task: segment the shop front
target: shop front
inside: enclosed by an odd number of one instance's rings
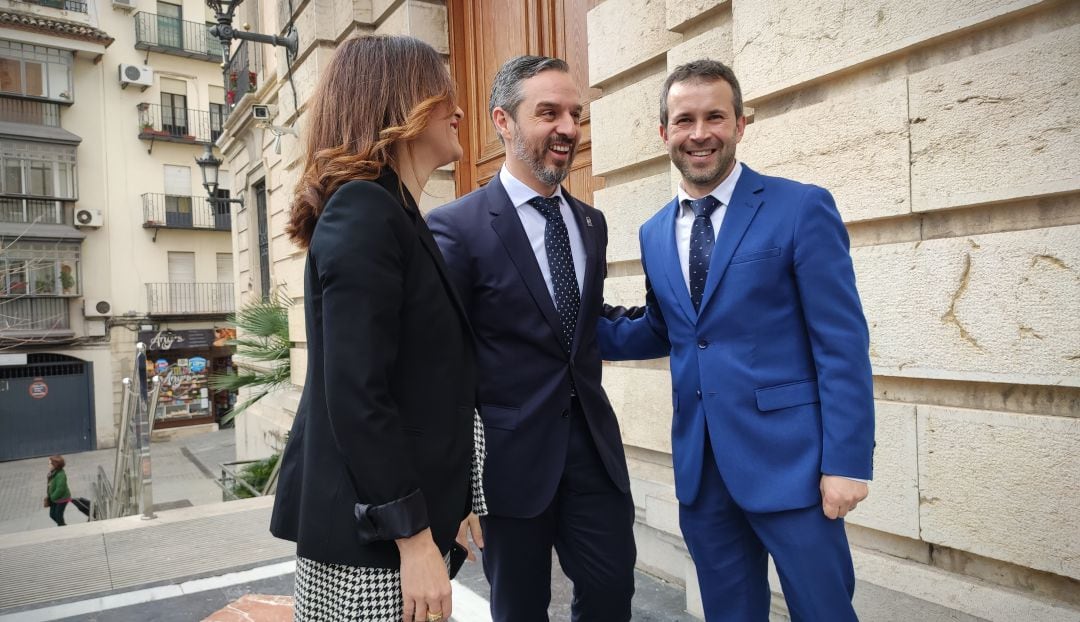
[[[161,385],[154,422],[155,428],[167,428],[218,422],[235,404],[235,392],[214,390],[210,386],[210,375],[232,372],[233,347],[226,344],[237,335],[234,328],[213,328],[176,330],[166,329],[139,333],[139,340],[147,346],[147,378],[159,377]]]

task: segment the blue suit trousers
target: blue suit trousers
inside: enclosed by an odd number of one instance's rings
[[[763,513],[745,512],[734,502],[716,465],[711,444],[706,441],[700,492],[692,505],[680,504],[680,526],[697,570],[700,590],[707,622],[764,622],[769,619],[770,597],[767,556],[773,555],[792,622],[837,622],[858,621],[851,602],[855,584],[852,562],[842,519],[830,520],[824,515],[820,504],[787,511]]]

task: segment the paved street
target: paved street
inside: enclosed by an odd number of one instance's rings
[[[154,479],[153,494],[156,508],[171,508],[220,502],[222,498],[220,489],[202,468],[218,476],[220,463],[235,460],[234,430],[229,429],[152,444],[151,456]],[[42,504],[44,498],[48,465],[47,457],[0,463],[0,534],[15,533],[36,529],[56,528]],[[66,455],[66,471],[73,496],[92,498],[92,485],[100,465],[112,479],[115,460],[115,448]],[[85,522],[87,518],[69,504],[64,519],[70,524]]]

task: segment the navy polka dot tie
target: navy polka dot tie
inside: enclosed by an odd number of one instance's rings
[[[691,297],[695,310],[699,310],[705,287],[714,240],[714,233],[711,221],[711,216],[714,210],[720,205],[720,201],[711,195],[695,200],[684,199],[683,203],[691,208],[695,215],[691,230],[689,254],[689,287]]]
[[[548,198],[537,196],[529,201],[546,220],[544,239],[549,268],[549,272],[554,292],[556,309],[560,317],[562,345],[569,353],[573,339],[580,303],[580,294],[569,239],[568,231],[560,210],[561,202],[559,196]]]

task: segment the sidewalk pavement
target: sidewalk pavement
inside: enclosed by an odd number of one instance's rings
[[[145,521],[138,516],[69,526],[63,529],[39,530],[0,537],[0,621],[65,619],[125,622],[200,620],[248,593],[292,595],[292,572],[234,585],[207,579],[201,587],[193,587],[200,577],[244,576],[244,570],[269,568],[294,560],[294,544],[273,538],[267,530],[273,497],[257,498],[160,512],[157,519]],[[634,620],[645,622],[691,622],[695,619],[684,611],[685,596],[682,589],[637,572],[637,596],[634,601]],[[487,610],[488,588],[479,563],[469,563],[456,580],[458,597],[473,604],[466,616],[454,616],[455,622],[491,622]],[[569,622],[570,586],[557,567],[553,569],[551,621]],[[179,584],[186,586],[183,590],[168,589]],[[101,604],[112,606],[100,612]]]
[[[221,490],[211,479],[220,475],[219,463],[235,460],[235,434],[233,429],[215,431],[197,436],[151,443],[151,458],[153,481],[153,497],[156,510],[222,502]],[[42,504],[45,493],[48,464],[47,457],[0,463],[0,534],[16,533],[35,529],[56,528]],[[97,469],[100,465],[112,480],[116,450],[112,448],[65,455],[67,476],[73,497],[93,498],[92,484],[96,479]],[[65,520],[69,525],[87,521],[86,517],[69,504],[65,512]]]
[[[120,622],[175,622],[200,620],[245,595],[291,595],[295,545],[272,537],[268,530],[272,496],[223,503],[213,477],[219,474],[219,463],[231,461],[235,453],[232,429],[153,444],[152,452],[156,519],[144,520],[138,516],[88,523],[73,507],[67,511],[68,527],[54,528],[41,504],[47,467],[45,459],[0,463],[0,622],[61,619]],[[858,578],[854,605],[863,622],[971,622],[1027,620],[1080,620],[1077,613],[976,580],[967,580],[924,565],[858,549],[853,551]],[[633,619],[639,622],[690,622],[696,619],[685,612],[686,590],[637,572]],[[473,606],[455,622],[489,622],[486,610],[488,587],[479,564],[467,564],[456,580],[458,593]],[[111,474],[113,449],[69,455],[67,469],[75,496],[90,496],[90,485],[99,463]],[[568,622],[571,587],[553,559],[551,621]],[[774,599],[774,621],[786,620],[782,602]]]

